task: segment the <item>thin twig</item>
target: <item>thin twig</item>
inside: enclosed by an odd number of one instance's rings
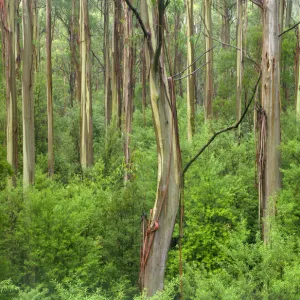
[[[290,31],[296,27],[300,24],[300,22],[297,23],[292,27],[286,30],[279,35],[277,36],[280,37],[284,34]]]
[[[172,78],[176,77],[182,74],[183,73],[191,66],[195,63],[208,52],[212,50],[218,46],[213,46],[213,47],[209,49],[203,53],[198,57],[189,65],[180,72],[172,76]]]
[[[200,67],[194,71],[180,78],[176,79],[174,79],[174,81],[178,81],[184,79],[189,76],[194,74],[208,64],[208,62],[207,62]]]
[[[191,160],[187,163],[182,172],[182,177],[190,167],[204,151],[214,140],[216,137],[222,133],[235,129],[237,129],[243,120],[255,96],[257,88],[259,84],[261,77],[261,73],[260,71],[260,75],[254,88],[253,94],[243,114],[239,120],[236,124],[221,130],[215,133],[209,140],[198,152]]]

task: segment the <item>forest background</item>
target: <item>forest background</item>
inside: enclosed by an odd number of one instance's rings
[[[1,45],[0,72],[3,76],[0,93],[0,299],[146,299],[172,299],[182,297],[188,299],[300,299],[300,234],[299,189],[300,167],[299,33],[296,25],[299,20],[300,1],[186,0],[157,1],[93,0],[1,0]],[[280,116],[274,120],[279,126],[280,143],[268,145],[271,125],[263,136],[263,116],[271,123],[265,103],[269,65],[261,57],[267,43],[267,6],[276,7],[275,28],[278,64],[272,61],[276,76],[270,80],[280,94],[280,99],[271,93],[271,102],[277,105]],[[159,238],[159,233],[166,231],[168,236],[166,247],[170,248],[162,273],[166,285],[163,291],[147,282],[147,276],[154,282],[147,268],[148,260],[144,234],[151,239]],[[261,150],[261,144],[279,152],[278,164],[271,160],[281,181],[269,202],[264,202],[264,167],[268,162]],[[242,118],[239,128],[220,134],[194,162],[193,157],[218,131],[235,124]],[[163,256],[155,243],[148,257]],[[141,274],[148,292],[140,293]],[[184,186],[177,180],[185,166]],[[148,229],[143,229],[145,215],[151,220]],[[155,209],[162,206],[158,215],[156,229]],[[175,197],[161,196],[173,190]],[[153,24],[144,15],[153,15]],[[167,104],[156,109],[155,103]],[[153,216],[149,212],[154,205]]]

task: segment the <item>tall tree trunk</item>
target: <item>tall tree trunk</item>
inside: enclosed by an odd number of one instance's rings
[[[15,59],[15,44],[16,40],[15,19],[16,18],[15,11],[15,2],[6,1],[1,12],[3,46],[3,50],[5,66],[6,88],[6,113],[7,123],[6,127],[7,149],[7,161],[11,166],[14,173],[8,181],[8,187],[15,187],[16,183],[18,159],[18,135],[17,112],[16,80]]]
[[[172,81],[168,82],[162,53],[163,49],[163,36],[164,0],[159,0],[156,4],[148,5],[147,0],[142,0],[141,5],[141,15],[148,32],[147,37],[146,56],[147,66],[149,71],[150,89],[150,95],[156,138],[158,158],[158,183],[155,204],[150,217],[150,224],[148,228],[143,250],[141,265],[141,275],[140,279],[142,287],[147,289],[147,293],[150,297],[158,290],[163,288],[167,257],[175,222],[179,204],[181,177],[181,159],[178,132],[178,126],[176,112],[176,106]]]
[[[300,75],[300,37],[299,28],[297,28],[297,32],[296,33],[297,37],[297,41],[295,57],[295,102],[296,116],[299,121],[300,119],[300,79],[299,81]]]
[[[78,104],[79,103],[81,102],[81,73],[79,60],[80,60],[78,56],[78,50],[77,41],[79,41],[78,30],[78,25],[77,27],[78,21],[78,9],[77,0],[72,0],[71,16],[70,25],[70,46],[71,58],[70,91],[71,91],[70,96],[70,101],[72,106],[72,104],[74,99],[76,99]]]
[[[15,52],[16,70],[16,75],[19,79],[19,71],[21,63],[21,55],[20,36],[20,21],[19,23],[20,16],[19,12],[20,8],[20,0],[15,0],[15,9],[16,13],[15,22]]]
[[[221,41],[225,44],[222,44],[222,47],[225,49],[229,47],[228,44],[230,44],[230,22],[229,5],[228,0],[223,0],[222,3],[222,9],[223,9],[222,13],[222,17],[221,36]]]
[[[187,62],[188,66],[191,65],[187,70],[189,74],[193,74],[187,77],[187,110],[188,132],[188,141],[191,142],[195,131],[195,73],[194,75],[195,68],[195,64],[193,64],[194,60],[194,51],[193,34],[194,30],[193,11],[193,0],[186,0],[187,22]]]
[[[92,117],[92,102],[91,79],[91,72],[90,49],[90,33],[89,28],[88,5],[88,0],[80,0],[80,18],[79,22],[80,26],[80,44],[81,66],[81,123],[81,138],[80,136],[81,144],[80,148],[81,152],[81,165],[83,169],[85,169],[93,164],[93,150]]]
[[[148,46],[144,43],[146,42],[143,42],[143,46],[141,56],[142,56],[141,60],[142,58],[142,106],[144,121],[144,126],[146,126],[146,109],[147,103],[146,96],[147,98],[146,90],[147,86],[146,85],[146,81],[147,77],[146,72],[146,65],[145,48]]]
[[[236,96],[236,121],[240,120],[241,116],[242,108],[242,92],[243,70],[243,0],[237,0],[237,16],[236,35],[237,57],[237,67]]]
[[[120,43],[120,29],[121,23],[120,25],[121,13],[121,4],[120,0],[114,0],[114,26],[113,30],[112,49],[112,74],[111,78],[112,98],[112,118],[115,126],[120,127],[120,113],[122,105],[121,92],[122,91],[120,79],[121,68],[120,67],[121,62],[120,47],[119,49]]]
[[[292,22],[291,23],[292,17],[291,19],[292,14],[292,10],[293,0],[286,0],[286,14],[285,25],[287,28],[290,27]]]
[[[262,70],[262,109],[264,112],[265,118],[261,128],[261,133],[264,129],[266,134],[261,134],[262,139],[260,144],[263,145],[260,154],[262,158],[261,175],[259,179],[260,185],[260,202],[263,220],[262,229],[263,240],[267,244],[269,240],[270,230],[270,220],[275,214],[275,200],[276,194],[280,188],[281,184],[280,167],[280,152],[278,148],[280,144],[280,101],[279,97],[280,81],[279,42],[278,36],[279,32],[278,19],[278,0],[264,0],[263,7],[263,35]]]
[[[111,83],[110,58],[109,51],[110,47],[109,28],[109,1],[104,1],[104,47],[103,51],[105,66],[105,115],[106,127],[110,124],[112,115],[112,98]]]
[[[205,88],[205,94],[204,103],[205,119],[206,121],[210,119],[212,117],[213,113],[212,105],[213,93],[213,51],[208,51],[210,49],[213,47],[212,32],[212,21],[211,12],[212,0],[204,0],[204,10],[205,18],[204,16],[205,26],[205,36],[206,52],[207,50],[206,57],[206,65]]]
[[[131,160],[130,145],[130,140],[132,129],[133,107],[133,69],[133,44],[132,40],[133,34],[132,17],[132,13],[130,9],[126,4],[125,0],[122,1],[124,12],[124,20],[123,24],[124,28],[124,49],[123,70],[123,92],[124,114],[124,149],[125,163],[126,167],[124,179],[127,181],[130,179],[130,164]],[[135,0],[130,0],[133,5]]]
[[[23,185],[26,189],[29,185],[34,183],[35,175],[35,150],[34,127],[34,55],[33,38],[32,15],[32,0],[22,0],[23,37],[23,61],[22,84],[22,95],[23,99],[22,103],[23,117]]]
[[[51,23],[51,18],[52,0],[46,0],[46,49],[47,81],[47,107],[48,129],[48,176],[51,177],[54,173],[54,160],[53,139],[53,116],[52,93],[52,51],[51,46],[52,46]]]
[[[38,72],[39,58],[39,16],[38,18],[39,10],[39,0],[33,0],[34,4],[33,5],[32,12],[33,10],[32,16],[33,32],[34,50],[34,60],[35,72]]]

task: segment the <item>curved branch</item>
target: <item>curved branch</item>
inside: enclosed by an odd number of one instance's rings
[[[136,17],[143,31],[144,35],[146,39],[149,39],[150,35],[150,34],[147,30],[136,8],[134,8],[130,2],[130,0],[125,0],[125,2],[126,2],[128,6],[134,14]]]
[[[257,88],[259,84],[261,77],[261,72],[260,75],[254,88],[252,97],[251,98],[243,114],[240,119],[236,124],[221,130],[215,133],[209,140],[198,152],[191,160],[187,163],[182,172],[182,177],[190,167],[204,151],[214,140],[217,136],[228,131],[235,129],[237,129],[243,120],[255,96]]]
[[[281,34],[278,35],[278,37],[280,37],[286,33],[290,31],[296,27],[300,24],[300,22],[296,23],[295,25],[281,33]]]

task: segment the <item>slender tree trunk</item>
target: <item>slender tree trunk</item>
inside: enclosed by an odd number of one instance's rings
[[[112,100],[111,81],[110,58],[109,51],[110,47],[109,30],[109,1],[104,1],[104,48],[103,50],[105,66],[105,114],[106,128],[110,124],[112,115]]]
[[[300,119],[300,79],[299,81],[300,75],[300,42],[299,29],[297,29],[297,42],[295,58],[295,85],[296,89],[295,94],[295,102],[296,116],[299,121]]]
[[[265,111],[266,121],[265,127],[266,133],[260,144],[264,144],[262,155],[264,159],[262,163],[264,163],[262,175],[260,179],[261,185],[261,191],[260,196],[263,221],[262,227],[263,241],[267,244],[269,240],[270,230],[270,220],[275,214],[275,200],[276,194],[281,187],[280,164],[280,152],[278,148],[280,144],[280,101],[279,97],[280,79],[279,44],[278,33],[279,35],[278,16],[278,0],[264,0],[263,9],[263,41],[262,64],[262,109]]]
[[[123,24],[124,30],[124,50],[123,69],[124,67],[123,76],[123,91],[124,113],[124,152],[126,169],[124,179],[126,183],[130,178],[130,164],[131,160],[130,145],[130,140],[132,129],[133,107],[133,44],[132,40],[133,34],[132,17],[132,13],[130,9],[126,4],[125,0],[122,1],[124,12],[124,20]],[[131,0],[131,5],[135,2]]]
[[[52,93],[52,48],[51,50],[52,45],[51,24],[51,18],[52,0],[47,0],[46,3],[46,48],[47,80],[47,107],[48,129],[48,176],[51,177],[54,173],[54,161],[53,140],[53,116]]]
[[[32,4],[32,0],[22,0],[23,37],[23,61],[22,84],[22,95],[23,99],[22,103],[23,117],[23,185],[26,189],[29,185],[34,183],[35,173],[35,150],[34,127],[34,53],[33,42],[32,11],[31,12]]]
[[[33,0],[33,7],[32,12],[33,10],[32,16],[33,16],[32,20],[33,28],[33,32],[34,50],[34,60],[35,72],[38,72],[39,58],[39,16],[38,18],[39,10],[39,0]]]
[[[237,0],[237,17],[236,36],[237,56],[237,71],[236,92],[236,121],[240,120],[242,111],[242,92],[243,70],[243,0]]]
[[[70,95],[71,99],[70,100],[72,105],[74,97],[75,99],[76,97],[77,103],[81,103],[81,75],[80,60],[78,56],[78,49],[77,42],[79,41],[78,28],[78,9],[77,0],[72,0],[70,27],[70,43],[71,61],[70,88],[71,92]]]
[[[286,0],[286,14],[285,25],[288,29],[290,27],[292,22],[291,23],[292,17],[291,19],[292,13],[293,0]]]
[[[159,0],[157,3],[150,6],[146,0],[142,0],[141,5],[141,15],[147,29],[150,34],[147,39],[146,56],[147,66],[149,70],[150,90],[150,95],[156,138],[158,158],[158,183],[155,204],[150,218],[150,222],[144,246],[141,264],[141,277],[140,277],[142,288],[146,288],[148,296],[152,295],[158,290],[163,289],[167,257],[179,205],[181,173],[181,159],[179,142],[175,100],[174,95],[174,88],[171,81],[168,83],[164,62],[161,51],[163,51],[163,32],[164,0]]]
[[[89,29],[88,6],[88,0],[80,0],[80,43],[81,65],[81,131],[80,129],[81,135],[81,148],[80,146],[81,154],[81,165],[83,169],[92,166],[93,162],[93,150],[92,117],[92,102],[91,79],[91,72],[90,49],[90,33]]]
[[[205,34],[206,52],[207,50],[206,57],[206,65],[205,88],[205,94],[204,103],[205,119],[206,121],[210,119],[212,117],[213,113],[212,105],[213,93],[213,51],[208,51],[210,49],[213,47],[212,32],[212,21],[211,12],[212,0],[204,0],[204,7],[205,19],[204,17],[205,25]]]
[[[146,96],[147,98],[146,87],[147,89],[146,82],[146,66],[145,47],[148,45],[145,45],[145,42],[143,42],[142,55],[141,54],[142,58],[142,106],[144,121],[144,126],[146,126],[146,109],[147,103]]]
[[[16,70],[16,75],[19,79],[19,71],[21,63],[21,55],[20,36],[20,21],[19,23],[20,16],[19,12],[20,8],[20,0],[15,0],[15,9],[16,13],[15,22],[15,52]]]
[[[121,94],[122,88],[121,90],[120,77],[121,70],[120,66],[121,62],[120,60],[121,58],[119,46],[120,46],[120,28],[121,10],[120,8],[121,4],[120,0],[114,0],[114,26],[113,30],[112,49],[112,74],[111,78],[112,98],[112,118],[115,126],[120,127],[120,113],[122,105]]]
[[[221,41],[225,44],[222,44],[222,47],[225,49],[229,47],[228,44],[230,44],[230,22],[229,7],[228,3],[229,4],[227,0],[223,0],[222,6],[223,10],[222,13],[222,17],[221,36]]]
[[[195,73],[187,77],[187,110],[188,132],[188,141],[192,143],[192,138],[195,132]],[[187,64],[191,66],[187,70],[189,74],[193,73],[195,70],[195,64],[191,64],[194,62],[194,51],[193,34],[194,30],[193,13],[193,0],[186,0],[187,22]]]
[[[11,166],[14,173],[8,181],[8,187],[15,187],[16,185],[17,170],[18,164],[18,135],[17,112],[16,80],[15,59],[15,44],[16,40],[15,19],[16,18],[15,11],[15,3],[8,2],[7,0],[1,10],[2,20],[2,30],[4,62],[5,62],[6,91],[6,113],[7,123],[6,127],[7,149],[7,161]]]

